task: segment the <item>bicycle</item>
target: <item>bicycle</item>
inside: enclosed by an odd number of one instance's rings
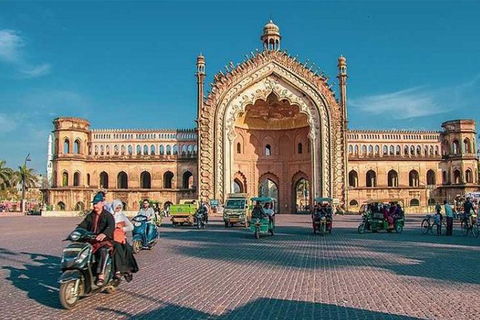
[[[441,235],[444,231],[445,230],[446,232],[446,222],[442,219],[440,231],[440,233],[437,233],[437,230],[438,224],[434,219],[432,215],[426,215],[424,219],[422,220],[421,225],[421,230],[422,234],[426,234],[431,233],[435,235]],[[431,219],[432,220],[434,221],[432,223]]]
[[[464,218],[461,223],[461,229],[464,236],[467,236],[470,231],[474,237],[479,237],[480,233],[480,229],[479,224],[474,220],[477,216],[476,214],[472,214],[474,215],[470,215],[467,219]]]

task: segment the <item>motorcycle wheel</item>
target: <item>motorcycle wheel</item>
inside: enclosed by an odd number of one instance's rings
[[[259,228],[256,228],[254,236],[255,236],[255,239],[259,239],[260,235],[259,232]]]
[[[142,242],[139,240],[135,240],[133,243],[133,252],[136,253],[140,252],[140,251],[142,247]]]
[[[59,290],[59,298],[62,306],[66,309],[70,309],[74,307],[77,303],[79,299],[79,292],[74,292],[75,288],[75,281],[71,281],[66,283],[62,283]]]
[[[359,225],[358,230],[357,230],[359,234],[363,234],[365,231],[365,224],[363,223]]]
[[[197,221],[197,229],[200,229],[201,228],[201,224],[200,221]]]

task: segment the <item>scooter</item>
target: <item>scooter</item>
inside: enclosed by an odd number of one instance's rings
[[[95,282],[96,278],[94,271],[97,265],[95,254],[92,244],[96,242],[96,234],[81,228],[76,228],[65,240],[72,241],[63,251],[61,263],[62,273],[58,281],[60,285],[59,294],[59,298],[62,305],[65,309],[71,309],[76,305],[80,298],[104,291],[112,294],[120,283],[120,279],[114,278],[112,260],[111,256],[112,252],[109,252],[106,259],[105,280],[103,285],[97,286]]]
[[[134,227],[132,234],[133,234],[133,249],[134,253],[138,253],[142,249],[151,249],[156,243],[159,236],[156,225],[149,222],[146,216],[138,215],[132,219]]]
[[[204,229],[206,226],[205,218],[204,213],[205,212],[201,209],[198,209],[195,214],[195,222],[198,230],[199,229]]]

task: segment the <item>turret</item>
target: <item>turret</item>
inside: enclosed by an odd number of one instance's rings
[[[262,37],[261,35],[261,40],[263,44],[264,50],[267,50],[276,51],[280,50],[280,43],[281,37],[279,29],[279,27],[270,20],[264,27]]]

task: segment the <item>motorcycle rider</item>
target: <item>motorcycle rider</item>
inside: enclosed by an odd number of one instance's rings
[[[113,246],[112,242],[115,226],[115,221],[113,215],[104,209],[104,196],[97,192],[92,201],[93,209],[78,226],[78,227],[97,234],[96,241],[93,246],[93,251],[97,253],[99,257],[96,273],[97,273],[97,279],[96,283],[98,286],[102,286],[105,280],[105,271],[107,259],[107,255],[109,254],[109,250],[112,250]]]
[[[147,221],[149,222],[147,225],[147,236],[149,233],[150,229],[155,222],[154,223],[155,214],[154,210],[150,206],[149,200],[148,199],[144,199],[142,204],[142,208],[139,211],[137,215],[142,215],[146,217],[147,217]]]
[[[203,211],[203,215],[205,223],[206,224],[208,224],[208,208],[206,203],[204,201],[201,206],[201,208]]]

